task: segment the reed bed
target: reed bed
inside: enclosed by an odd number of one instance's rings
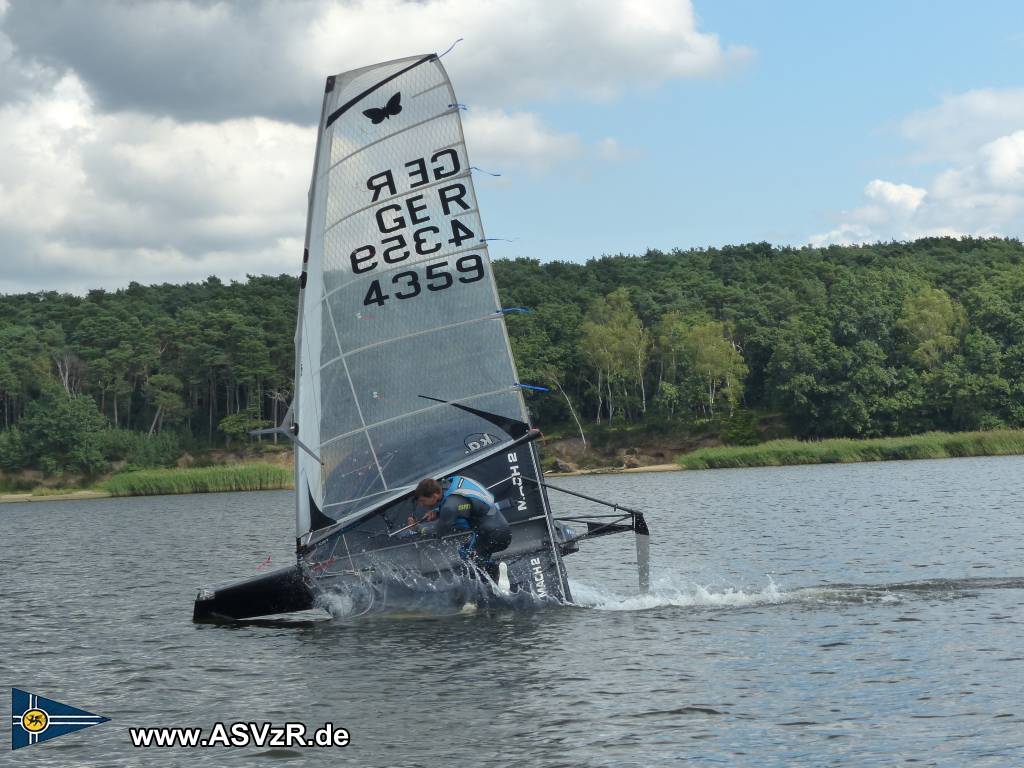
[[[868,461],[930,459],[976,456],[990,456],[1024,454],[1024,430],[994,430],[960,433],[931,432],[915,436],[869,439],[831,439],[819,441],[777,440],[753,446],[704,448],[677,457],[677,462],[687,469],[705,469],[751,467],[830,463],[847,463]]]
[[[249,464],[180,469],[160,469],[135,471],[116,475],[102,484],[102,488],[114,496],[134,496],[197,493],[289,489],[293,487],[292,470],[268,464]]]

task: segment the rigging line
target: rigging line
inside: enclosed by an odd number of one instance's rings
[[[610,502],[594,497],[549,484],[545,482],[524,475],[524,479],[539,486],[571,495],[609,507],[616,510],[622,510],[629,514],[642,516],[643,513],[620,504]]]
[[[353,217],[371,208],[378,207],[383,203],[402,198],[410,194],[414,191],[427,190],[445,183],[465,178],[471,178],[471,172],[467,169],[467,171],[445,177],[432,183],[416,187],[415,190],[409,190],[371,203],[358,209],[352,211],[324,228],[323,233],[324,240],[330,230]]]
[[[490,176],[495,177],[501,177],[502,175],[501,173],[497,173],[488,171],[477,166],[469,166],[471,170],[475,170]]]
[[[509,526],[523,524],[540,520],[548,518],[545,513],[541,513],[525,519],[517,521],[509,521]]]
[[[366,144],[354,151],[331,164],[321,175],[327,174],[340,164],[376,145],[433,121],[450,115],[457,111],[452,108],[448,110],[403,128],[397,130],[383,137]],[[448,148],[452,146],[456,146],[464,142],[456,142],[440,149]]]
[[[442,58],[452,51],[460,41],[461,42],[465,39],[461,37],[457,38],[445,52],[437,56],[438,59]]]
[[[339,537],[334,543],[329,552],[326,558],[324,558],[325,561],[334,561],[337,560],[336,554],[338,547],[342,542],[343,537]],[[330,562],[327,563],[329,564],[324,568],[325,572],[328,566],[329,568]],[[312,530],[308,533],[312,534]],[[347,548],[347,542],[346,544],[346,550]]]
[[[336,293],[346,288],[370,277],[370,271],[379,276],[389,274],[405,268],[425,264],[433,258],[450,258],[464,253],[486,251],[486,243],[478,244],[445,253],[443,248],[437,252],[419,260],[414,259],[410,261],[406,259],[396,264],[378,269],[375,265],[373,269],[335,287],[324,294],[324,298],[328,299]],[[479,218],[479,213],[477,209],[471,209],[449,220],[454,220],[475,215]]]
[[[347,556],[348,556],[350,568],[354,571],[356,567],[355,562],[348,544],[346,536],[343,535],[338,537],[344,544]]]
[[[347,381],[348,381],[354,402],[360,422],[365,430],[366,423],[344,355],[342,355],[342,363]],[[340,351],[342,348],[336,325],[330,303],[326,301],[326,295],[322,301],[324,307],[327,311],[336,342]],[[369,448],[377,468],[382,483],[386,489],[388,485],[384,479],[382,466],[381,467],[374,447],[367,433],[366,437]],[[321,441],[320,448],[320,452],[322,457],[325,443]]]
[[[421,414],[434,409],[450,405],[454,403],[468,403],[492,395],[501,394],[515,391],[513,387],[509,386],[498,389],[467,396],[456,400],[443,402],[416,410],[403,413],[358,429],[333,437],[321,444],[321,451],[330,444],[344,438],[371,428],[375,429],[380,426],[415,415]]]
[[[511,479],[517,475],[512,474],[507,477],[491,485],[485,487],[489,490],[503,484]]]
[[[360,497],[355,497],[324,504],[324,511],[330,508],[340,506],[346,504],[353,504],[359,502],[364,502],[375,497],[390,494],[392,494],[403,486],[397,486],[394,488],[383,491],[379,491]],[[408,490],[413,490],[415,486],[407,485]]]

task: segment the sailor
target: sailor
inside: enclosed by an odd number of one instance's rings
[[[511,530],[508,522],[499,510],[491,493],[479,483],[465,476],[451,476],[440,483],[430,477],[421,481],[414,492],[415,501],[428,511],[427,517],[436,509],[436,519],[419,525],[420,533],[443,536],[464,531],[471,532],[470,540],[460,551],[466,558],[471,556],[485,566],[490,564],[490,556],[507,548],[511,541]]]

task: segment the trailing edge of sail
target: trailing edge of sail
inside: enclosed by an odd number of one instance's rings
[[[474,191],[457,102],[448,77],[435,54],[390,61],[328,78],[320,124],[310,198],[296,346],[295,422],[299,437],[316,455],[296,450],[297,535],[369,512],[422,480],[466,463],[474,453],[492,453],[515,438],[477,410],[519,423],[527,420],[495,287]]]

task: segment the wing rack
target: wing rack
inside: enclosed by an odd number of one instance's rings
[[[634,532],[636,536],[637,564],[639,587],[642,592],[648,592],[650,585],[650,568],[649,545],[650,533],[644,514],[640,511],[584,494],[549,484],[524,475],[523,479],[549,490],[557,491],[612,508],[616,512],[600,515],[555,517],[556,521],[562,523],[581,523],[587,526],[587,532],[559,540],[563,555],[578,551],[578,542],[612,534]]]

